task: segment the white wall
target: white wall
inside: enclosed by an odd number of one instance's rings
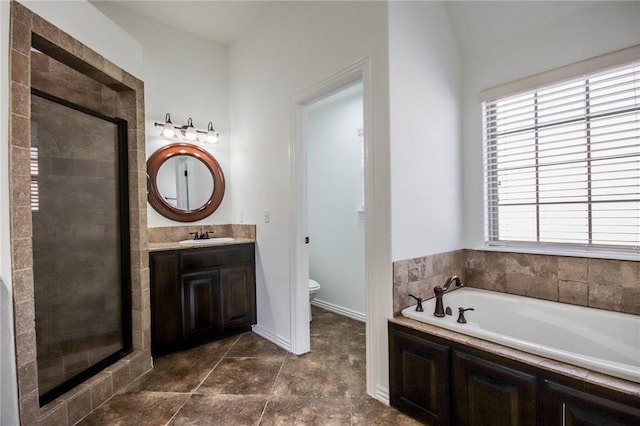
[[[553,22],[470,53],[464,57],[463,120],[463,165],[464,223],[464,246],[468,248],[481,248],[484,242],[483,157],[483,143],[481,113],[479,94],[482,90],[565,65],[640,43],[640,2],[603,2],[576,14],[565,16]],[[554,6],[551,1],[547,6]]]
[[[455,38],[442,2],[390,2],[389,7],[389,32],[391,139],[392,226],[393,231],[392,256],[394,261],[454,250],[461,247],[462,212],[460,159],[461,97],[461,62]]]
[[[242,38],[230,47],[231,100],[233,205],[234,218],[257,224],[257,278],[258,324],[260,329],[283,342],[291,342],[290,285],[299,285],[303,290],[308,283],[293,283],[290,277],[291,265],[290,238],[292,226],[292,213],[290,157],[294,99],[321,81],[365,57],[369,57],[371,65],[371,92],[372,150],[369,154],[375,164],[375,192],[369,201],[376,206],[376,216],[368,217],[378,230],[371,240],[376,247],[374,282],[368,283],[376,314],[375,318],[368,318],[367,330],[377,336],[373,357],[377,362],[372,368],[376,377],[372,386],[384,389],[388,384],[386,320],[392,313],[391,296],[391,276],[388,155],[387,4],[380,2],[282,2],[267,11]],[[263,210],[270,210],[271,223],[264,223]]]
[[[156,22],[121,8],[117,2],[98,2],[97,7],[141,43],[144,68],[143,78],[145,85],[146,144],[147,158],[160,147],[182,140],[176,138],[169,140],[159,136],[161,129],[153,126],[154,121],[164,122],[165,114],[169,112],[174,125],[185,125],[190,116],[196,128],[205,130],[209,121],[213,121],[214,126],[220,133],[220,145],[212,145],[201,142],[194,143],[210,152],[220,164],[226,178],[226,192],[220,207],[209,217],[191,224],[225,224],[231,222],[231,189],[229,150],[230,133],[229,116],[229,94],[228,51],[227,47]],[[182,224],[163,217],[148,204],[148,227],[176,226]]]
[[[17,387],[14,355],[10,245],[9,208],[9,170],[8,157],[9,147],[7,127],[8,121],[8,59],[10,18],[9,13],[9,2],[0,0],[0,164],[0,279],[3,283],[0,287],[0,381],[1,388],[0,407],[0,425],[18,425]],[[24,5],[132,74],[139,77],[142,73],[141,46],[134,40],[85,1],[70,2],[56,1],[39,2],[23,1]]]
[[[43,1],[22,0],[21,3],[32,11],[53,24],[139,79],[143,76],[142,46],[128,34],[115,25],[89,2],[84,0],[70,1],[55,0]]]
[[[361,318],[365,318],[364,216],[360,210],[363,206],[363,184],[362,141],[357,131],[363,128],[363,102],[362,85],[358,84],[307,107],[306,133],[307,141],[307,179],[309,254],[309,276],[320,283],[321,288],[315,298],[333,308]]]

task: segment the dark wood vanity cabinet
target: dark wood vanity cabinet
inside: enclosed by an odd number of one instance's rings
[[[448,425],[450,409],[449,404],[449,350],[447,346],[428,341],[403,330],[392,328],[390,332],[390,362],[392,366],[400,366],[390,370],[390,397],[392,405],[404,412],[431,425]]]
[[[451,368],[452,372],[452,407],[454,424],[462,426],[481,425],[491,425],[536,426],[536,398],[537,377],[460,351],[453,351]]]
[[[195,345],[249,330],[256,322],[255,269],[255,244],[242,244],[169,251],[150,252],[151,290],[152,354],[156,356],[164,355]]]
[[[567,377],[435,336],[397,324],[389,323],[390,393],[390,404],[405,413],[432,426],[454,425],[459,426],[515,426],[520,425],[561,426],[640,426],[640,398]]]
[[[622,401],[608,392],[599,392],[592,390],[580,389],[544,379],[541,384],[542,390],[540,400],[540,424],[575,426],[609,425],[614,426],[640,426],[640,401]]]

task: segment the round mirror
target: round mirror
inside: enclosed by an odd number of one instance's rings
[[[194,145],[183,143],[176,143],[162,148],[155,152],[147,161],[148,201],[154,209],[167,218],[182,222],[190,222],[200,220],[212,214],[219,206],[224,196],[225,186],[224,176],[219,164],[210,153]]]

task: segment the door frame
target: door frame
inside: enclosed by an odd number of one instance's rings
[[[376,249],[374,219],[376,215],[374,200],[375,189],[374,172],[374,140],[372,114],[373,103],[372,94],[371,61],[369,57],[364,57],[346,68],[323,80],[296,96],[292,100],[292,124],[289,148],[291,193],[290,260],[290,303],[291,349],[294,354],[303,354],[310,350],[309,324],[307,311],[308,299],[308,251],[304,240],[307,235],[307,180],[306,176],[307,162],[305,107],[317,101],[327,97],[354,83],[361,81],[363,86],[363,118],[365,170],[364,186],[365,198],[364,214],[365,228],[365,280],[366,346],[367,392],[371,395],[379,397],[377,389],[378,378],[377,353],[378,339],[372,322],[375,318],[374,290]]]

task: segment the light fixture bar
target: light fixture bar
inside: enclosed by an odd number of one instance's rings
[[[189,117],[187,124],[182,126],[178,126],[173,124],[169,113],[167,113],[165,117],[165,123],[154,122],[154,127],[162,127],[163,129],[161,135],[168,138],[172,138],[180,132],[187,140],[196,140],[197,138],[196,134],[206,135],[205,141],[214,144],[218,143],[219,133],[216,132],[211,121],[208,124],[207,130],[198,129],[193,126],[193,121],[191,117]]]

